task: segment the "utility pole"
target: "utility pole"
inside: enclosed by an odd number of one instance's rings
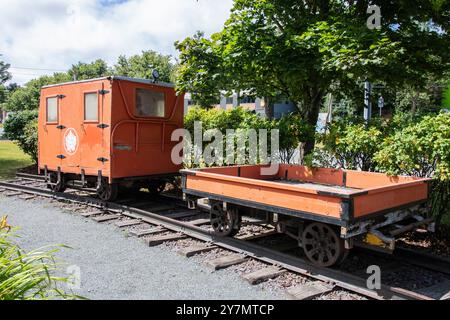
[[[381,119],[382,115],[382,110],[384,106],[384,102],[385,104],[383,96],[380,96],[378,100],[379,115]]]
[[[365,81],[364,90],[364,119],[366,123],[366,127],[369,123],[371,118],[372,111],[372,107],[370,99],[371,97],[372,86],[370,82],[366,79]]]

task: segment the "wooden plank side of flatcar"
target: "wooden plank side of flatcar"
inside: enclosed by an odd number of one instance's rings
[[[186,182],[185,189],[203,193],[221,196],[249,203],[255,203],[309,213],[332,218],[340,219],[342,211],[342,199],[336,197],[325,195],[320,195],[312,190],[306,190],[302,192],[293,187],[267,181],[257,183],[252,179],[232,177],[221,177],[216,174],[211,174],[200,172],[198,174],[186,176]]]
[[[359,218],[376,213],[403,207],[404,206],[410,206],[427,200],[429,184],[425,181],[419,181],[415,183],[407,183],[386,187],[375,188],[366,192],[368,193],[355,196],[353,206],[354,210],[353,214],[355,218]]]
[[[412,177],[391,177],[385,174],[329,169],[313,169],[300,166],[286,165],[280,165],[278,173],[273,176],[262,176],[260,172],[261,166],[241,166],[214,168],[207,168],[191,171],[185,171],[186,184],[184,189],[187,193],[191,191],[205,195],[214,195],[248,204],[261,204],[275,208],[281,208],[316,215],[320,217],[325,217],[349,221],[353,218],[357,219],[367,217],[377,213],[382,215],[392,210],[413,206],[428,199],[428,179],[420,179]]]

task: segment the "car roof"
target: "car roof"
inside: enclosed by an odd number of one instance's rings
[[[108,80],[112,81],[116,80],[127,81],[137,83],[149,84],[159,86],[173,88],[175,87],[175,85],[171,83],[161,82],[155,82],[151,80],[145,79],[135,78],[120,76],[110,76],[108,77],[103,77],[91,79],[82,80],[62,83],[47,85],[42,87],[44,90],[44,88],[48,88],[60,86],[67,85],[92,82],[104,80]]]

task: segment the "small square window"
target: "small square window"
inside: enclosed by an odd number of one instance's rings
[[[53,97],[51,98],[47,98],[47,104],[46,108],[47,116],[47,123],[57,123],[58,121],[58,99],[57,97]]]
[[[97,93],[88,93],[84,95],[84,120],[87,121],[98,121],[98,97]]]
[[[164,93],[143,89],[136,89],[136,102],[135,115],[141,117],[165,117],[165,97]]]

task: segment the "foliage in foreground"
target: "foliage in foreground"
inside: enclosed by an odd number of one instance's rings
[[[57,250],[56,249],[48,251],[41,249],[25,252],[13,242],[14,233],[6,232],[6,228],[0,231],[0,300],[30,300],[53,299],[70,299],[81,298],[66,293],[57,286],[59,285],[68,282],[68,278],[58,277],[52,274],[58,270],[58,266],[55,261],[54,254]]]

